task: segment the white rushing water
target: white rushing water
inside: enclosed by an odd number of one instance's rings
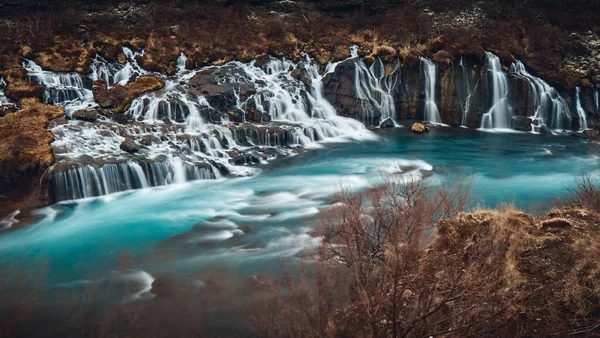
[[[462,57],[459,64],[461,71],[461,76],[462,86],[458,89],[462,92],[460,94],[462,110],[461,126],[467,126],[467,120],[470,109],[472,94],[475,91],[471,89],[471,84],[469,70],[465,63]]]
[[[579,128],[580,130],[584,130],[588,129],[586,113],[584,109],[581,104],[581,89],[580,87],[576,87],[576,111],[578,115],[579,121]]]
[[[2,77],[0,77],[0,104],[8,104],[9,102],[4,93],[4,90],[3,90],[6,85],[6,83]]]
[[[438,124],[442,123],[442,122],[437,105],[435,101],[436,95],[436,81],[437,77],[436,66],[432,61],[425,58],[421,58],[424,76],[425,100],[425,105],[424,114],[425,120],[429,122],[434,124]]]
[[[294,147],[318,147],[319,142],[336,142],[352,139],[375,138],[359,121],[337,116],[334,107],[324,98],[322,77],[315,62],[307,57],[298,63],[273,59],[262,67],[236,62],[191,71],[185,69],[186,56],[181,54],[177,62],[177,74],[165,78],[165,88],[146,94],[134,100],[125,114],[134,120],[125,126],[102,117],[95,123],[73,121],[55,126],[52,130],[56,137],[54,144],[57,162],[50,172],[56,198],[60,200],[85,198],[134,189],[178,183],[194,180],[218,178],[223,175],[247,176],[259,171],[244,164],[264,162],[278,155],[291,154]],[[87,79],[75,73],[57,73],[44,71],[32,61],[26,61],[25,66],[31,79],[45,87],[44,101],[65,106],[69,116],[78,109],[97,106],[91,92],[91,80],[104,80],[107,86],[124,85],[143,74],[152,74],[142,69],[135,60],[137,55],[124,47],[127,62],[122,65],[108,62],[99,56],[94,59],[91,73]],[[205,88],[211,88],[213,103],[222,104],[223,100],[245,120],[245,114],[251,111],[261,115],[262,123],[247,125],[234,124],[206,99]],[[381,75],[384,71],[374,69],[371,78],[380,81],[368,89],[383,92],[394,85]],[[387,116],[394,111],[390,94],[377,96],[372,102],[378,102]],[[121,143],[131,137],[141,148],[137,153],[131,154],[121,149]],[[191,87],[189,83],[197,75],[211,82],[207,85],[201,82],[200,89]],[[337,64],[330,64],[325,73],[334,71]],[[302,81],[297,78],[298,73],[307,80]],[[263,146],[274,148],[267,152]]]
[[[136,57],[143,55],[143,52],[132,52],[128,47],[123,47],[123,53],[127,60],[123,65],[109,62],[100,56],[96,55],[91,65],[91,71],[90,78],[95,81],[98,80],[103,80],[110,86],[117,84],[125,85],[130,81],[141,75],[151,74],[142,68],[137,62]]]
[[[543,126],[553,130],[567,130],[571,129],[571,114],[568,103],[553,87],[543,80],[529,73],[522,62],[518,60],[511,65],[511,71],[515,74],[522,76],[529,82],[531,91],[533,95],[533,113],[530,117],[532,120],[532,131],[537,132]],[[584,121],[580,121],[580,126],[586,125],[585,114],[582,117]]]
[[[43,70],[31,60],[24,61],[30,80],[44,86],[44,102],[63,105],[69,118],[77,109],[97,107],[90,89],[94,80],[104,80],[108,88],[129,83],[141,75],[162,76],[165,81],[164,89],[144,94],[132,101],[124,117],[114,116],[127,124],[102,116],[94,123],[72,120],[52,127],[57,140],[53,144],[57,163],[49,173],[58,200],[86,198],[123,191],[203,179],[214,179],[225,175],[244,176],[256,174],[260,169],[246,165],[266,162],[282,155],[294,154],[296,148],[320,147],[320,143],[375,138],[364,126],[385,123],[394,125],[395,104],[394,93],[400,85],[400,68],[397,61],[388,70],[379,58],[369,68],[354,47],[348,60],[330,63],[322,73],[315,61],[306,56],[298,62],[282,59],[270,59],[264,64],[235,62],[193,70],[185,69],[187,57],[182,53],[176,61],[177,71],[172,77],[145,71],[135,60],[143,51],[135,53],[124,47],[126,61],[122,64],[110,62],[96,55],[88,77],[75,73],[56,73]],[[512,67],[513,72],[529,81],[533,95],[532,130],[537,131],[543,126],[554,130],[569,129],[571,112],[565,100],[546,82],[528,73],[523,64],[517,61]],[[512,122],[512,111],[507,98],[509,91],[507,77],[497,56],[487,52],[484,74],[490,94],[490,109],[482,116],[481,129],[510,130]],[[358,109],[365,118],[364,124],[353,119],[338,116],[332,104],[325,98],[323,78],[334,71],[341,62],[351,62]],[[420,58],[425,98],[425,120],[434,124],[443,124],[436,102],[437,68],[431,60]],[[466,125],[475,88],[471,88],[470,69],[460,60],[462,125]],[[576,99],[580,127],[586,129],[587,123],[578,92]],[[125,140],[139,147],[137,152],[129,153],[120,147]]]
[[[28,78],[34,83],[43,85],[44,89],[43,102],[63,106],[67,115],[69,115],[74,111],[83,108],[97,106],[93,98],[91,87],[91,82],[86,78],[75,72],[69,73],[60,73],[45,71],[33,61],[29,60],[25,60],[22,65],[27,71]]]
[[[379,58],[368,68],[364,59],[356,57],[355,60],[355,67],[354,82],[357,99],[360,106],[365,115],[365,124],[372,125],[376,125],[390,118],[393,121],[396,109],[392,92],[399,83],[400,73],[398,61],[394,63],[388,75],[386,73],[385,65]],[[379,123],[375,120],[375,116],[379,116]]]
[[[504,72],[499,58],[492,53],[486,52],[486,75],[488,83],[488,91],[491,91],[491,107],[487,113],[482,115],[481,129],[500,129],[507,130],[511,127],[512,109],[510,106],[507,98],[508,94],[508,84],[505,72]]]

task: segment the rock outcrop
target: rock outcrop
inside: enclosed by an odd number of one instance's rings
[[[144,93],[157,90],[163,88],[165,83],[163,78],[156,76],[152,76],[144,75],[139,77],[135,80],[137,81],[128,83],[124,86],[118,84],[108,88],[106,84],[103,80],[98,80],[94,82],[93,89],[94,98],[103,109],[106,109],[116,113],[123,113],[134,99]]]
[[[99,110],[96,108],[84,108],[86,109],[81,109],[76,111],[71,114],[71,117],[74,119],[90,122],[96,121],[97,118],[99,114]]]
[[[423,124],[416,122],[418,123],[414,123],[411,127],[411,131],[415,132],[416,133],[421,134],[429,131],[429,128]]]

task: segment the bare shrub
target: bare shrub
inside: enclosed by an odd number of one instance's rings
[[[575,179],[575,187],[569,188],[567,194],[562,202],[564,205],[574,204],[578,204],[596,212],[600,212],[600,181],[598,180],[599,172],[595,172],[589,173],[583,172],[580,176]]]

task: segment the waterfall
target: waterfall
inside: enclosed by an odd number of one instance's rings
[[[470,109],[471,101],[474,90],[471,90],[471,87],[469,69],[464,64],[463,58],[461,57],[459,65],[461,72],[460,76],[462,81],[461,86],[459,87],[462,111],[461,126],[466,127],[467,125],[467,120]],[[477,87],[477,85],[474,86]]]
[[[389,75],[386,75],[385,66],[379,57],[368,69],[364,60],[356,57],[355,62],[355,74],[354,78],[355,90],[358,102],[365,114],[365,124],[370,125],[376,125],[388,119],[393,119],[396,110],[394,100],[391,92],[396,86],[399,80],[399,64],[395,63]]]
[[[595,89],[594,92],[594,97],[596,112],[599,112],[600,114],[600,89]]]
[[[507,100],[508,92],[508,83],[499,58],[492,53],[486,52],[486,74],[488,81],[488,88],[491,88],[492,95],[491,98],[491,107],[489,111],[482,116],[481,129],[509,129],[511,126],[512,110]]]
[[[421,58],[421,61],[424,74],[425,83],[424,87],[425,91],[425,96],[424,119],[429,122],[435,124],[441,124],[442,122],[437,105],[435,102],[436,94],[436,66],[432,61],[425,58]]]
[[[576,87],[576,111],[578,115],[579,119],[579,130],[582,131],[588,129],[586,114],[585,110],[584,109],[581,104],[581,91],[580,87]]]
[[[184,71],[185,69],[186,62],[188,58],[185,56],[183,52],[182,52],[178,58],[176,62],[177,70],[180,72]]]
[[[7,98],[4,94],[4,92],[3,90],[6,85],[6,83],[2,77],[0,77],[0,105],[4,104],[8,104],[9,102]]]
[[[27,76],[33,83],[42,85],[44,89],[43,98],[43,102],[56,105],[60,105],[64,107],[67,114],[79,109],[97,105],[94,100],[91,88],[91,81],[86,81],[80,74],[72,72],[66,73],[59,73],[41,70],[43,69],[34,62],[30,60],[25,60],[22,65],[27,71]]]
[[[522,62],[518,60],[511,65],[511,72],[526,78],[530,85],[530,91],[533,95],[533,111],[530,117],[532,120],[532,131],[537,132],[544,126],[553,130],[566,130],[571,129],[571,114],[568,103],[559,94],[556,90],[543,80],[528,73]]]
[[[112,164],[106,164],[99,168],[88,165],[70,168],[64,171],[52,173],[53,190],[56,200],[69,200],[93,197],[124,191],[184,182],[188,180],[209,179],[216,178],[211,166],[199,167],[184,163],[180,160],[175,160],[168,162],[145,162],[141,163],[131,162]]]
[[[126,63],[122,65],[109,62],[97,54],[92,61],[90,78],[93,80],[104,80],[109,87],[116,84],[125,85],[140,75],[150,74],[146,71],[135,61],[137,56],[143,55],[143,52],[135,53],[128,48],[123,47],[123,53],[127,59]]]
[[[52,144],[57,164],[48,172],[56,200],[85,198],[134,189],[180,183],[192,180],[217,178],[223,175],[248,176],[261,170],[244,164],[264,162],[278,155],[292,154],[296,146],[317,147],[318,143],[356,138],[375,138],[360,121],[337,116],[334,108],[324,97],[322,78],[334,70],[338,63],[328,65],[325,74],[319,74],[317,62],[307,57],[296,63],[286,60],[273,59],[261,66],[236,62],[194,70],[184,69],[185,55],[181,54],[177,60],[178,69],[175,75],[165,77],[165,88],[145,94],[133,100],[126,114],[132,118],[128,124],[119,124],[109,120],[90,123],[73,120],[52,128],[56,141]],[[124,84],[142,74],[152,74],[142,69],[135,60],[136,54],[124,48],[128,61],[123,66],[96,56],[89,79],[82,78],[78,74],[45,72],[31,64],[29,68],[31,77],[37,74],[43,87],[51,87],[55,82],[81,90],[81,95],[74,95],[70,104],[83,106],[89,104],[91,93],[91,80],[102,79],[110,86]],[[228,122],[233,110],[243,120],[248,113],[263,115],[260,121],[273,121],[250,124]],[[377,89],[391,88],[393,83],[380,75],[384,73],[382,67],[371,75],[379,81]],[[128,138],[141,147],[134,155],[120,149],[121,143]],[[266,151],[265,146],[275,148]],[[70,83],[79,79],[83,82]]]

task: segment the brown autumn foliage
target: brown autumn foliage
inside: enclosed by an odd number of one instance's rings
[[[304,272],[299,282],[285,282],[272,290],[276,296],[257,309],[250,322],[257,335],[263,337],[417,337],[435,336],[519,337],[579,335],[599,336],[600,277],[595,257],[600,253],[600,215],[579,205],[552,210],[546,217],[534,218],[511,207],[465,213],[460,212],[468,200],[468,185],[461,184],[435,188],[426,187],[418,182],[399,183],[387,182],[381,187],[359,195],[343,193],[338,203],[323,215],[325,237],[312,273]]]
[[[1,15],[5,18],[0,24],[0,70],[18,65],[21,57],[33,58],[48,64],[45,68],[85,72],[90,58],[97,52],[112,60],[124,60],[119,48],[124,45],[135,49],[148,48],[140,61],[147,69],[171,73],[180,50],[188,56],[187,66],[191,68],[234,59],[245,61],[262,58],[269,54],[296,59],[304,52],[312,55],[321,63],[348,57],[347,46],[352,42],[359,46],[359,54],[372,60],[377,56],[390,60],[399,54],[403,63],[413,63],[415,54],[431,57],[436,54],[446,63],[457,57],[466,55],[481,56],[484,49],[495,52],[507,63],[519,58],[528,64],[533,73],[547,79],[557,87],[568,87],[581,81],[581,77],[569,71],[561,71],[563,58],[582,52],[578,41],[568,38],[572,32],[583,33],[595,29],[599,4],[595,2],[575,1],[566,6],[564,2],[516,1],[477,2],[472,0],[456,1],[338,1],[331,2],[303,1],[285,3],[244,1],[209,2],[189,1],[131,2],[131,13],[122,13],[116,10],[122,1],[84,6],[78,6],[80,1],[62,1],[53,6],[48,3],[31,4],[24,12],[8,5]],[[476,4],[485,15],[476,27],[463,27],[452,21],[460,12],[470,12]],[[442,16],[450,20],[443,24],[438,22]]]
[[[112,277],[89,282],[82,290],[44,288],[44,266],[27,278],[22,267],[5,267],[0,284],[0,312],[6,320],[0,321],[0,335],[91,336],[159,337],[169,335],[188,337],[219,336],[296,337],[497,337],[600,336],[600,279],[597,258],[600,253],[600,214],[579,205],[556,208],[545,216],[536,218],[507,206],[492,210],[477,210],[470,213],[460,212],[468,203],[469,184],[457,182],[440,186],[428,186],[419,181],[395,182],[390,179],[379,187],[356,195],[345,190],[321,216],[324,239],[313,260],[301,265],[299,271],[283,263],[280,278],[259,276],[249,279],[239,279],[218,268],[197,278],[204,282],[200,288],[187,286],[168,276],[158,276],[149,292],[155,297],[144,301],[119,301],[119,296],[134,294],[140,286],[124,284],[121,275],[130,272],[131,255],[121,255]],[[247,328],[240,321],[247,318]]]

